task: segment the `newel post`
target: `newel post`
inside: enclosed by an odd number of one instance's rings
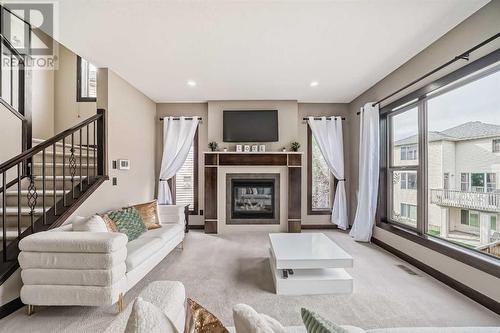
[[[96,113],[102,116],[97,120],[97,158],[98,176],[105,176],[107,171],[106,166],[106,125],[105,109],[98,109]]]

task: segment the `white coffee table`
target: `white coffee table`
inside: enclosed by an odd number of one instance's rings
[[[323,233],[269,233],[270,243],[270,264],[277,294],[290,295],[335,294],[348,294],[353,292],[353,278],[343,269],[354,266],[352,257]]]

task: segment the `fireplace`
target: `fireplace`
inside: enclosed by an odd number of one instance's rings
[[[226,214],[226,224],[279,224],[279,174],[227,174],[226,189],[226,205],[227,209]]]

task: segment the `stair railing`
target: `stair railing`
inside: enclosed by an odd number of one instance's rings
[[[86,197],[86,193],[98,186],[106,177],[106,141],[105,110],[98,109],[97,114],[29,149],[0,165],[0,180],[2,235],[2,254],[0,262],[0,283],[4,281],[6,268],[11,267],[13,262],[17,266],[18,242],[24,237],[33,233],[46,230],[60,225],[69,216],[72,211],[71,207],[82,202]],[[17,222],[14,226],[16,234],[8,239],[8,223]],[[28,211],[22,211],[22,192],[25,192]],[[28,163],[28,176],[23,180],[23,166]],[[8,192],[9,188],[15,189],[10,193],[17,199],[8,201]],[[23,230],[23,216],[28,217],[28,226]],[[57,176],[57,166],[62,167],[62,177]],[[42,171],[40,175],[35,175],[35,167]],[[47,175],[49,163],[51,163],[51,175]],[[47,193],[48,186],[52,187],[50,198]],[[58,182],[62,186],[62,190],[58,190]],[[52,198],[52,204],[48,205],[48,199]],[[37,157],[42,160],[35,163]],[[46,155],[53,155],[49,159]],[[9,206],[16,207],[12,210]]]

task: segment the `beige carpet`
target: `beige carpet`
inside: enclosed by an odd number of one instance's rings
[[[227,325],[232,325],[232,306],[240,302],[249,304],[259,311],[271,315],[286,325],[297,325],[301,323],[299,313],[300,307],[307,307],[340,324],[349,324],[367,328],[414,326],[500,326],[500,317],[464,296],[372,244],[355,243],[344,233],[337,231],[325,232],[354,257],[354,268],[349,270],[354,279],[354,294],[345,296],[275,296],[267,257],[268,245],[267,234],[255,233],[224,235],[209,235],[191,231],[187,236],[185,249],[174,251],[127,294],[125,299],[127,304],[152,280],[178,280],[184,283],[188,296],[198,301],[215,314]],[[24,308],[0,321],[0,332],[101,332],[114,317],[116,308],[46,307],[39,308],[34,316],[27,318]],[[404,264],[419,275],[411,275],[396,265]]]

